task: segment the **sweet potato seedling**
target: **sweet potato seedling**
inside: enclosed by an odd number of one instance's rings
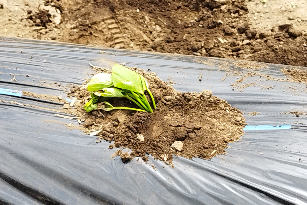
[[[148,87],[148,85],[144,77],[132,70],[122,65],[116,64],[112,68],[112,74],[102,73],[97,74],[93,76],[87,85],[87,89],[91,92],[91,100],[85,104],[84,109],[88,112],[97,109],[102,109],[106,111],[110,111],[116,109],[127,109],[129,110],[149,112],[152,114],[153,110],[146,97],[145,92],[149,93],[154,110],[156,107],[154,98]],[[140,109],[133,108],[129,107],[114,107],[106,100],[113,97],[120,98],[126,98],[135,103]],[[97,106],[101,101],[102,105]]]

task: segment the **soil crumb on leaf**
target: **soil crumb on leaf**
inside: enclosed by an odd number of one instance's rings
[[[134,157],[142,157],[145,162],[148,158],[147,155],[151,155],[155,158],[172,165],[173,155],[182,156],[188,158],[197,157],[205,159],[209,159],[218,154],[224,154],[228,143],[238,140],[243,134],[243,129],[245,125],[245,119],[242,114],[242,112],[225,101],[213,95],[211,91],[205,90],[199,93],[195,92],[179,92],[158,77],[153,73],[134,68],[134,70],[144,76],[149,84],[149,87],[156,101],[156,108],[153,113],[138,112],[126,110],[115,110],[108,112],[101,110],[95,110],[89,113],[85,112],[83,105],[90,99],[90,95],[85,86],[73,86],[68,96],[77,98],[80,102],[72,114],[76,115],[79,119],[83,130],[88,134],[93,133],[98,136],[98,142],[102,140],[106,140],[113,143],[108,148],[128,148],[132,150],[130,154],[117,151],[116,155],[121,156],[123,162],[128,162]],[[118,98],[114,100],[109,101],[116,106],[134,106],[132,103],[125,99]]]

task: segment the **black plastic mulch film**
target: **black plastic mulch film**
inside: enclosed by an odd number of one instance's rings
[[[2,38],[0,42],[0,194],[0,204],[218,204],[307,204],[307,149],[306,114],[297,117],[289,112],[306,110],[306,84],[268,80],[255,77],[247,78],[246,87],[239,90],[231,86],[239,77],[230,73],[246,72],[237,66],[235,61],[222,59],[118,50],[51,42]],[[55,110],[61,108],[61,104],[22,96],[21,91],[67,97],[64,87],[73,84],[81,84],[93,74],[89,64],[111,68],[113,62],[124,63],[128,66],[154,71],[163,80],[170,80],[174,82],[174,87],[181,91],[193,91],[212,90],[214,95],[226,100],[233,106],[243,111],[248,125],[241,140],[231,143],[226,155],[219,155],[210,160],[195,158],[191,160],[180,157],[174,157],[174,169],[150,157],[147,163],[135,159],[129,163],[123,164],[119,157],[111,158],[115,150],[108,150],[109,142],[95,143],[95,137],[87,135],[78,130],[68,129],[65,124],[79,125],[77,121],[69,116],[64,117],[56,114]],[[268,65],[257,71],[278,78],[285,78],[280,69],[282,65]],[[222,65],[229,65],[229,69],[221,69]],[[250,115],[253,111],[256,115]]]

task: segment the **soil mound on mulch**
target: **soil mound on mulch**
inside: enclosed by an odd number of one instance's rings
[[[134,68],[133,69],[145,77],[149,84],[149,87],[155,98],[157,107],[153,113],[138,112],[126,110],[115,110],[108,112],[101,110],[96,110],[88,113],[83,109],[83,105],[90,99],[90,95],[85,86],[73,86],[68,96],[77,98],[76,109],[71,109],[71,113],[77,116],[81,122],[82,130],[89,134],[94,132],[98,137],[97,143],[105,139],[111,143],[109,148],[128,148],[133,151],[126,153],[117,150],[116,154],[120,155],[125,163],[135,157],[141,157],[146,161],[150,155],[169,164],[172,164],[173,155],[182,156],[187,158],[198,157],[205,159],[209,159],[218,154],[224,154],[228,143],[238,140],[243,134],[243,129],[245,125],[245,120],[241,111],[231,105],[224,100],[212,95],[211,91],[205,90],[201,93],[191,92],[180,92],[176,90],[170,85],[158,78],[154,73],[148,72]],[[109,101],[116,106],[134,106],[132,103],[125,99],[116,98]]]

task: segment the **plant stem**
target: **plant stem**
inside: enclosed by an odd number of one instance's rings
[[[134,98],[130,97],[127,93],[125,97],[135,103],[138,107],[143,108],[143,110],[146,110],[147,112],[146,108],[144,108],[140,103],[139,105],[139,101],[138,103]]]
[[[130,110],[137,111],[148,112],[145,110],[135,108],[123,107],[114,107],[111,109],[121,109]]]
[[[143,94],[137,93],[142,102],[144,102],[145,106],[149,109],[147,110],[152,113],[153,111],[145,95],[146,94]]]
[[[156,106],[154,98],[152,94],[149,89],[146,89],[149,94],[151,98],[154,109],[156,109]]]
[[[146,98],[146,100],[145,101],[143,95],[138,95],[132,91],[131,94],[133,95],[129,97],[131,97],[136,100],[139,104],[141,104],[144,109],[145,110],[151,113],[153,112]],[[149,107],[147,106],[149,105]]]

